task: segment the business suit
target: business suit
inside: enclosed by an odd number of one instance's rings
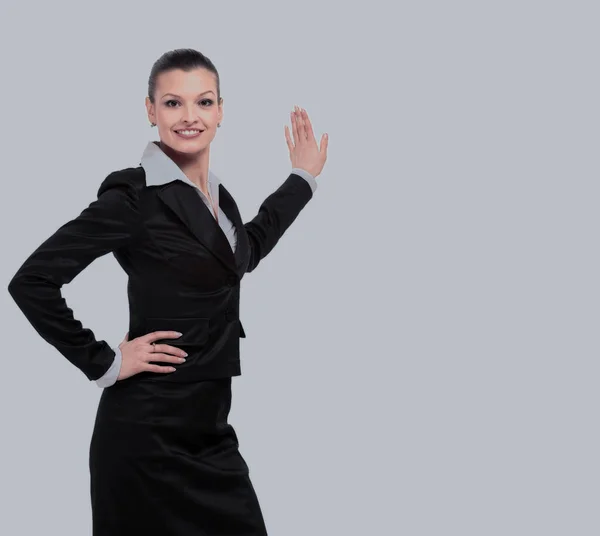
[[[231,377],[241,374],[238,338],[245,336],[239,317],[240,280],[268,254],[314,194],[307,180],[293,172],[261,205],[255,218],[244,225],[232,195],[219,184],[219,205],[235,227],[238,241],[234,252],[216,221],[192,187],[179,179],[148,187],[143,166],[112,172],[100,185],[97,199],[76,218],[62,226],[30,255],[9,283],[9,292],[38,333],[93,381],[103,376],[114,362],[116,352],[75,319],[59,291],[96,258],[111,251],[128,275],[129,340],[156,330],[174,330],[184,333],[180,338],[163,340],[188,352],[187,361],[168,374],[145,371],[115,383],[102,391],[90,448],[90,468],[94,536],[219,534],[262,535],[267,533],[249,475],[248,467],[239,453],[237,437],[227,418],[231,401]]]
[[[195,183],[191,182],[179,167],[161,150],[158,142],[149,142],[143,152],[140,164],[144,169],[146,186],[158,186],[175,179],[190,185],[207,207],[210,214],[214,216],[221,230],[225,236],[234,254],[237,248],[237,232],[236,227],[219,205],[220,195],[220,178],[209,169],[207,182],[208,198]],[[113,385],[117,380],[119,374],[122,357],[118,346],[114,346],[115,359],[107,372],[100,378],[96,380],[96,384],[102,388]],[[317,183],[314,177],[304,169],[298,168],[293,168],[292,173],[299,175],[307,181],[311,188],[313,195],[317,188]],[[241,338],[246,336],[240,322]],[[213,200],[216,206],[216,212],[214,211]]]

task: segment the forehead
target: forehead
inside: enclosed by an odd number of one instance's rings
[[[190,71],[184,71],[180,69],[175,69],[162,73],[157,77],[156,86],[161,95],[167,92],[172,92],[178,95],[195,97],[203,91],[212,90],[216,92],[216,79],[215,74],[203,68],[198,68]]]

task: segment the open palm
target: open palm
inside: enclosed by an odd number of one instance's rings
[[[295,110],[291,112],[293,142],[290,136],[289,128],[285,124],[285,136],[289,151],[292,167],[296,167],[305,170],[315,177],[321,173],[327,158],[328,136],[326,133],[321,137],[320,148],[317,144],[310,120],[306,111],[302,108],[295,106]]]

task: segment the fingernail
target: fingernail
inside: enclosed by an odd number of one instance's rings
[[[186,358],[188,355],[188,353],[184,352],[183,356],[184,355]]]
[[[179,336],[182,336],[182,333],[180,332],[176,332],[178,331],[174,332]]]

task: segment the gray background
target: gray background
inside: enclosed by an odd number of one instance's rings
[[[312,201],[257,270],[242,280],[241,315],[248,337],[242,341],[242,376],[235,379],[232,417],[271,535],[599,535],[598,332],[599,312],[598,189],[598,11],[596,2],[413,2],[409,3],[253,2],[124,2],[105,4],[4,2],[0,13],[2,136],[2,280],[6,284],[33,248],[93,201],[100,182],[113,170],[138,165],[146,143],[158,135],[148,124],[144,103],[151,64],[166,50],[183,47],[196,48],[211,57],[221,74],[224,120],[211,149],[211,166],[235,197],[245,220],[253,218],[262,200],[283,182],[291,169],[283,129],[294,103],[307,108],[318,136],[330,134],[329,158]],[[37,335],[5,290],[2,296],[3,356],[0,534],[90,534],[88,450],[100,389]],[[62,291],[77,318],[99,338],[118,345],[127,331],[126,277],[111,254],[97,260]]]

